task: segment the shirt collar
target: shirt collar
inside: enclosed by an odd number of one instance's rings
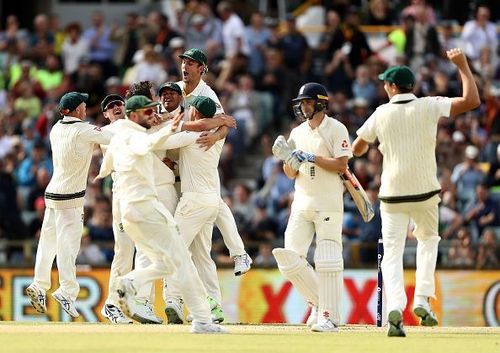
[[[418,98],[412,93],[406,93],[402,94],[398,94],[394,96],[390,99],[390,103],[396,103],[396,102],[412,100]]]
[[[63,119],[61,119],[65,122],[75,121],[79,121],[81,122],[82,120],[78,118],[71,116],[63,116]]]
[[[312,131],[316,131],[325,127],[328,122],[327,121],[330,117],[325,114],[323,119],[320,124],[315,128],[314,129],[312,128],[311,127],[307,121],[306,120],[306,124],[309,130]]]
[[[201,91],[206,84],[203,80],[204,79],[200,79],[200,81],[193,91],[188,95],[186,95],[185,89],[185,85],[184,81],[179,81],[178,83],[180,86],[182,90],[182,93],[183,97],[198,96],[200,91]]]
[[[136,123],[132,121],[127,118],[125,118],[123,123],[124,127],[127,127],[138,131],[145,132],[147,131],[147,129]]]

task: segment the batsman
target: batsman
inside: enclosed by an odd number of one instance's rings
[[[295,192],[290,217],[285,234],[285,249],[277,248],[273,250],[280,271],[294,286],[313,308],[306,324],[315,332],[337,332],[340,321],[340,305],[343,286],[343,273],[342,240],[341,236],[343,212],[343,182],[339,175],[346,172],[349,159],[352,155],[347,128],[340,122],[326,115],[325,111],[328,103],[328,95],[324,86],[311,82],[302,86],[297,97],[293,101],[297,103],[294,107],[295,116],[305,121],[291,131],[288,141],[280,135],[273,145],[273,153],[284,162],[284,172],[290,178],[295,180]],[[315,271],[305,259],[313,238],[316,233],[316,247],[314,257]]]

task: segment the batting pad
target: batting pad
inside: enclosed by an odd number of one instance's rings
[[[289,280],[303,297],[310,303],[314,305],[318,305],[318,277],[314,270],[306,260],[295,252],[291,250],[279,248],[275,248],[272,252],[278,264],[278,267],[283,276]]]
[[[319,279],[318,283],[319,293],[319,315],[325,318],[330,318],[337,326],[340,322],[340,306],[343,287],[343,267],[342,248],[341,244],[331,240],[319,240],[315,252],[315,264]]]

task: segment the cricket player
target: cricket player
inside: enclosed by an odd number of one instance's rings
[[[202,75],[208,71],[207,62],[207,58],[203,50],[192,48],[179,55],[182,60],[182,80],[177,83],[181,88],[186,103],[189,104],[190,100],[197,96],[205,96],[211,98],[217,105],[216,115],[225,113],[215,92],[202,80]],[[249,271],[252,261],[244,249],[244,245],[238,232],[234,217],[228,205],[221,199],[221,205],[219,213],[215,223],[221,232],[225,245],[229,249],[230,255],[235,260],[234,275],[239,276]],[[227,135],[227,130],[225,130],[223,137],[220,136],[221,132],[214,134],[208,134],[200,136],[197,143],[204,143],[207,147],[213,145],[219,140]]]
[[[126,274],[132,270],[133,266],[133,258],[135,250],[135,246],[132,240],[125,232],[121,223],[121,218],[118,198],[114,197],[112,206],[113,214],[113,231],[115,243],[114,248],[114,255],[110,270],[109,279],[109,289],[108,296],[102,309],[101,314],[114,324],[129,324],[134,322],[125,316],[119,307],[117,291],[117,278]],[[115,94],[110,94],[104,98],[101,104],[101,109],[104,117],[111,122],[102,128],[103,131],[108,131],[113,135],[117,133],[121,128],[125,114],[125,99],[119,95]],[[111,173],[113,181],[113,194],[116,181],[116,175]],[[100,145],[104,155],[107,150],[107,145]]]
[[[325,87],[317,83],[307,83],[300,88],[298,96],[293,101],[298,103],[294,108],[296,115],[306,120],[291,131],[288,141],[284,141],[283,137],[279,137],[273,147],[273,152],[284,161],[284,172],[290,178],[295,180],[295,192],[289,221],[285,233],[285,249],[275,248],[273,252],[281,272],[313,307],[312,313],[307,322],[313,332],[337,332],[340,321],[340,306],[343,287],[342,229],[343,209],[343,183],[339,175],[346,171],[348,160],[352,155],[347,128],[342,123],[324,114],[328,103],[328,95]],[[283,158],[279,151],[284,148],[294,149],[293,154],[302,163],[296,168],[287,158]],[[316,247],[314,256],[316,272],[305,259],[315,233],[316,235]]]
[[[112,136],[107,132],[103,131],[98,127],[84,122],[86,115],[86,106],[85,102],[88,98],[88,94],[76,92],[69,92],[62,96],[59,103],[59,111],[64,117],[54,125],[50,133],[50,138],[54,168],[54,172],[45,192],[45,201],[46,207],[36,257],[33,283],[27,287],[26,292],[29,297],[34,308],[41,313],[46,313],[46,292],[51,286],[51,269],[55,257],[59,274],[59,287],[52,295],[66,313],[75,318],[80,316],[75,307],[75,302],[79,292],[79,285],[76,279],[76,270],[75,261],[80,248],[81,239],[83,228],[83,209],[85,192],[87,185],[87,178],[93,151],[96,144],[108,144]]]
[[[157,103],[144,96],[134,96],[126,101],[127,118],[122,128],[112,139],[104,160],[98,177],[102,178],[114,171],[117,175],[114,195],[120,199],[120,211],[124,229],[134,241],[138,250],[144,253],[151,262],[149,266],[131,271],[120,279],[118,287],[119,302],[122,309],[129,317],[134,317],[135,301],[137,290],[146,284],[163,277],[182,278],[179,282],[180,289],[188,307],[193,313],[194,318],[191,333],[219,333],[226,332],[221,326],[212,323],[209,304],[206,300],[206,292],[181,237],[178,226],[170,213],[158,199],[158,193],[155,186],[154,169],[154,159],[158,158],[152,153],[156,145],[166,139],[181,127],[178,120],[154,134],[148,135],[146,131],[150,128],[156,114]]]
[[[173,215],[177,206],[178,200],[177,192],[174,185],[176,179],[172,170],[172,162],[167,158],[165,149],[155,151],[156,158],[154,158],[155,184],[158,194],[159,200]],[[184,113],[184,108],[179,104],[182,100],[181,89],[175,82],[166,82],[159,89],[158,93],[163,101],[168,101],[168,95],[173,101],[165,104],[166,112],[157,118],[148,133],[153,133],[170,124],[174,117]],[[183,121],[180,127],[181,131],[195,131],[200,132],[208,130],[212,130],[220,127],[235,128],[237,123],[234,118],[224,115],[220,115],[214,118],[201,119],[194,121]],[[139,288],[136,299],[137,304],[148,307],[149,311],[145,311],[137,309],[136,315],[140,318],[148,320],[153,319],[154,309],[152,304],[154,301],[154,287],[152,283]],[[150,99],[154,96],[151,85],[147,80],[136,84],[131,85],[129,92],[130,96],[136,95],[142,93]],[[165,310],[170,323],[182,323],[178,315],[172,316],[171,300],[167,298],[165,288],[169,280],[164,281],[164,297],[167,307]],[[150,265],[149,259],[139,250],[136,255],[136,268],[142,268]],[[220,306],[211,303],[213,315],[217,317],[221,317],[222,313]],[[198,271],[205,285],[207,276],[203,269]],[[177,310],[182,312],[182,306],[180,301],[174,304]],[[162,320],[158,317],[154,316],[158,320]],[[201,267],[198,263],[196,267]],[[174,103],[176,104],[173,110]]]
[[[218,165],[224,141],[220,140],[207,151],[196,143],[201,133],[184,132],[171,137],[162,144],[161,148],[170,149],[179,148],[179,161],[182,196],[175,212],[175,217],[185,242],[191,253],[193,261],[201,277],[210,298],[217,303],[221,303],[222,299],[215,264],[210,255],[212,239],[212,234],[214,223],[220,211],[221,202],[220,187],[220,180],[218,172]],[[191,106],[189,110],[190,120],[195,121],[204,118],[212,118],[216,110],[215,102],[210,97],[198,96],[191,101]],[[167,287],[167,309],[172,309],[172,304],[180,301],[181,296],[175,282]],[[178,311],[166,310],[169,315],[182,323],[182,313],[180,307]],[[214,316],[213,320],[222,321],[223,317]]]
[[[415,76],[407,66],[393,66],[378,77],[384,81],[384,88],[389,98],[389,103],[379,106],[376,110],[357,131],[358,136],[353,144],[354,155],[360,156],[367,152],[370,143],[379,142],[379,149],[384,158],[379,196],[381,203],[382,233],[384,245],[384,257],[381,265],[387,301],[388,323],[388,336],[405,336],[402,315],[407,303],[403,278],[403,254],[408,226],[411,219],[415,225],[414,234],[418,240],[416,260],[416,285],[413,302],[414,313],[421,318],[421,324],[425,326],[436,326],[438,321],[429,304],[429,297],[435,298],[435,287],[434,276],[440,238],[438,232],[438,211],[439,195],[441,187],[437,178],[437,169],[435,153],[437,125],[440,117],[453,117],[475,108],[480,104],[479,94],[465,56],[460,49],[447,50],[447,57],[457,66],[462,82],[462,97],[451,98],[445,97],[429,97],[417,98],[412,92],[415,82]]]

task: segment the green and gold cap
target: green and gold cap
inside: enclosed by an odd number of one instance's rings
[[[416,79],[413,73],[409,67],[405,66],[392,66],[383,73],[378,76],[379,80],[385,81],[396,84],[398,86],[404,88],[412,88],[415,84]]]

